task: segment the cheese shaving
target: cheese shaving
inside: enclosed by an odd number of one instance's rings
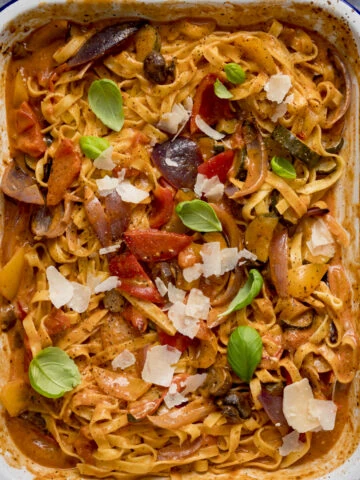
[[[198,115],[196,115],[195,119],[195,123],[200,130],[204,133],[211,138],[215,140],[220,140],[224,138],[226,134],[223,134],[214,129],[210,126]]]
[[[110,171],[113,170],[116,165],[112,160],[113,146],[110,146],[105,150],[95,159],[93,163],[96,168]]]
[[[151,348],[147,351],[145,363],[142,372],[142,379],[147,382],[166,387],[170,386],[175,369],[174,365],[178,362],[181,356],[181,352],[174,348],[164,345],[159,345]]]
[[[136,359],[133,353],[126,349],[125,349],[118,355],[113,359],[111,363],[113,370],[115,370],[119,369],[123,370],[135,364],[136,360]]]
[[[74,292],[74,288],[73,283],[69,281],[53,266],[49,266],[46,270],[46,274],[49,285],[49,296],[52,303],[57,309],[65,305],[70,301],[72,297]]]
[[[288,454],[302,450],[303,446],[299,439],[299,433],[296,431],[294,431],[283,437],[282,441],[283,441],[282,445],[279,449],[279,452],[281,456],[287,456]]]
[[[267,99],[271,101],[277,102],[279,104],[283,101],[288,92],[291,87],[291,80],[290,76],[281,73],[277,73],[279,74],[272,75],[264,86],[264,89],[267,94]]]
[[[119,280],[117,276],[111,276],[106,279],[97,285],[95,286],[94,291],[95,294],[112,290],[118,286]]]

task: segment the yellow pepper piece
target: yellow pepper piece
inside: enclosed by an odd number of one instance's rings
[[[17,416],[21,413],[26,410],[31,402],[31,397],[32,391],[30,386],[22,379],[16,379],[5,384],[0,393],[0,401],[7,411],[9,415],[13,417]]]
[[[7,300],[11,301],[15,296],[18,290],[22,276],[25,260],[25,251],[24,247],[20,247],[15,253],[4,267],[0,271],[0,294],[4,296]]]
[[[288,270],[288,294],[296,298],[304,298],[312,294],[319,284],[322,278],[325,274],[328,268],[328,265],[320,264],[307,264]]]

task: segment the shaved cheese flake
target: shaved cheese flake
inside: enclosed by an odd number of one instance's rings
[[[104,255],[109,253],[113,253],[117,251],[120,247],[122,242],[120,242],[120,243],[112,245],[107,247],[102,247],[104,248],[99,249],[99,253],[100,255]]]
[[[53,266],[49,266],[46,270],[46,275],[49,285],[49,294],[50,300],[55,307],[59,308],[67,304],[71,299],[73,295],[74,291],[74,287],[73,283],[69,281]]]
[[[185,312],[186,306],[184,303],[178,301],[171,305],[168,311],[168,316],[177,330],[179,332],[186,336],[192,339],[195,337],[199,330],[200,326],[199,320],[193,317],[186,316]]]
[[[214,129],[210,126],[198,115],[196,115],[195,118],[195,123],[200,130],[201,131],[211,138],[215,140],[220,140],[224,138],[226,134],[223,134]]]
[[[199,319],[207,319],[209,313],[210,307],[210,301],[209,297],[205,296],[201,290],[194,288],[192,288],[189,294],[185,308],[185,315]]]
[[[309,408],[310,412],[314,417],[318,419],[319,422],[322,429],[327,431],[334,429],[337,409],[336,405],[333,401],[313,399],[310,399],[309,404]]]
[[[286,97],[284,101],[276,106],[274,114],[270,117],[273,122],[276,122],[286,114],[288,110],[288,104],[293,102],[294,98],[294,94],[291,94]]]
[[[169,283],[168,286],[168,298],[171,303],[182,302],[183,302],[185,298],[186,292],[176,287],[171,283]]]
[[[76,282],[72,282],[73,288],[73,295],[69,302],[68,301],[66,305],[73,310],[79,313],[82,313],[86,311],[89,305],[91,294],[91,289],[89,286],[80,284]]]
[[[286,456],[289,454],[293,452],[301,451],[303,448],[303,444],[299,439],[299,434],[297,431],[293,431],[287,435],[282,438],[283,443],[281,447],[279,448],[279,452],[281,456]]]
[[[318,420],[309,413],[309,400],[313,399],[313,393],[307,378],[305,378],[300,381],[288,385],[284,388],[283,405],[283,412],[289,426],[301,433],[311,431],[317,429],[320,425]]]
[[[123,370],[135,364],[136,360],[136,359],[133,353],[126,349],[125,349],[118,355],[113,359],[111,363],[112,367],[114,370],[121,369]]]
[[[257,256],[248,250],[246,249],[241,249],[239,252],[239,259],[244,259],[249,261],[254,262],[257,260]],[[241,261],[243,262],[239,262],[239,266],[247,262],[245,261]]]
[[[117,276],[111,276],[106,279],[97,285],[95,286],[94,291],[95,294],[112,290],[118,286],[119,280]]]
[[[100,196],[106,196],[112,193],[117,187],[119,182],[117,178],[110,177],[106,174],[103,178],[95,180],[98,190]]]
[[[330,430],[334,428],[336,413],[336,407],[335,403],[331,401],[314,399],[313,393],[307,378],[302,379],[302,380],[286,386],[284,389],[283,406],[283,411],[286,419],[289,425],[296,430],[301,433],[309,431]]]
[[[167,293],[168,292],[168,288],[167,287],[163,281],[160,277],[156,277],[154,281],[157,288],[160,294],[160,295],[164,297]]]
[[[172,160],[170,159],[172,158],[166,157],[165,160],[165,162],[168,166],[173,167],[177,167],[178,165],[178,163]]]
[[[149,196],[148,192],[138,188],[131,184],[130,180],[124,180],[119,183],[116,187],[116,191],[121,198],[124,202],[137,204],[143,201]]]
[[[181,352],[178,350],[167,345],[160,345],[153,347],[147,351],[145,363],[142,372],[142,379],[147,382],[166,387],[170,386],[175,369],[174,365],[178,362],[181,356]]]
[[[209,242],[204,244],[201,248],[200,254],[202,258],[203,262],[203,273],[206,279],[212,275],[221,275],[221,263],[220,246],[220,242]]]
[[[291,80],[290,76],[281,73],[277,73],[279,74],[272,75],[264,86],[264,89],[267,94],[267,99],[271,101],[277,102],[279,104],[283,101],[288,92],[291,87]]]
[[[311,232],[311,236],[310,240],[306,242],[308,248],[311,254],[315,256],[319,255],[323,255],[327,257],[333,257],[335,254],[335,244],[334,239],[327,226],[325,222],[321,219],[317,219],[314,223]]]
[[[202,197],[204,194],[209,201],[214,202],[221,200],[224,193],[224,188],[225,190],[224,184],[220,182],[219,177],[216,175],[208,179],[204,174],[198,174],[196,180],[195,187],[194,185],[194,190],[198,197]]]
[[[195,263],[193,266],[184,268],[183,271],[183,275],[185,280],[190,283],[200,278],[200,277],[203,273],[203,265],[200,263]]]
[[[190,117],[192,106],[189,110],[189,103],[185,104],[185,106],[179,103],[173,105],[171,112],[167,112],[162,115],[157,125],[158,128],[168,133],[173,134],[179,134],[187,122]]]
[[[107,149],[100,153],[100,155],[95,159],[93,163],[96,168],[110,171],[113,170],[116,165],[112,160],[113,146],[111,146],[107,148]]]
[[[170,409],[174,407],[182,404],[188,401],[188,399],[183,395],[175,390],[174,392],[170,390],[172,386],[177,386],[173,384],[170,387],[169,392],[165,395],[164,400],[165,403],[168,409],[169,408]]]
[[[195,391],[204,384],[205,381],[207,377],[207,373],[203,373],[201,374],[197,374],[189,376],[185,381],[185,388],[182,392],[183,395],[186,395]]]
[[[221,275],[222,275],[227,272],[233,270],[236,266],[238,262],[239,258],[239,253],[236,247],[231,247],[233,248],[226,248],[222,249],[220,253],[221,267]]]

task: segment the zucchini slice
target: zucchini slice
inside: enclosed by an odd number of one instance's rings
[[[161,44],[161,39],[158,30],[153,26],[149,24],[146,24],[138,31],[135,37],[136,60],[140,61],[144,61],[147,56],[153,51],[160,52]]]
[[[311,168],[315,167],[320,161],[322,157],[317,153],[309,148],[305,143],[300,140],[290,131],[286,128],[281,125],[277,125],[271,134],[271,138],[287,149],[293,156],[299,159],[305,163]]]

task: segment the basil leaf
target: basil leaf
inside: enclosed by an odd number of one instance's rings
[[[75,362],[61,349],[57,347],[48,347],[39,352],[32,360],[29,367],[29,378],[31,385],[35,391],[48,398],[58,398],[62,396],[67,392],[70,391],[81,382],[81,376]]]
[[[231,93],[219,79],[216,79],[215,83],[214,84],[214,92],[217,97],[223,99],[229,99],[233,97],[233,96]]]
[[[249,383],[257,366],[261,362],[263,344],[261,337],[255,329],[249,326],[238,326],[232,333],[229,339],[227,350],[227,356],[229,364],[235,373],[244,381]]]
[[[95,136],[82,136],[79,141],[80,147],[83,153],[90,159],[94,160],[99,157],[101,153],[110,147],[110,143],[104,138],[99,137]]]
[[[185,226],[199,232],[205,232],[222,231],[222,226],[213,208],[207,203],[201,200],[196,199],[191,201],[186,201],[179,203],[176,207],[176,212]]]
[[[89,104],[91,109],[98,118],[107,126],[113,130],[119,132],[123,126],[124,120],[122,96],[118,85],[113,81],[109,79],[101,79],[93,82],[89,88],[88,97]]]
[[[239,290],[237,294],[230,303],[226,311],[220,314],[220,317],[226,316],[233,312],[241,309],[245,307],[250,304],[255,297],[260,293],[263,283],[263,279],[260,273],[255,269],[251,269],[249,272],[249,276],[244,286]]]
[[[244,82],[246,78],[246,74],[242,67],[236,63],[229,63],[224,66],[224,70],[227,78],[231,83],[237,84],[241,84]]]
[[[290,179],[295,179],[296,177],[296,171],[294,167],[291,162],[284,158],[276,156],[274,156],[271,161],[271,167],[274,173],[279,176],[283,178]]]

